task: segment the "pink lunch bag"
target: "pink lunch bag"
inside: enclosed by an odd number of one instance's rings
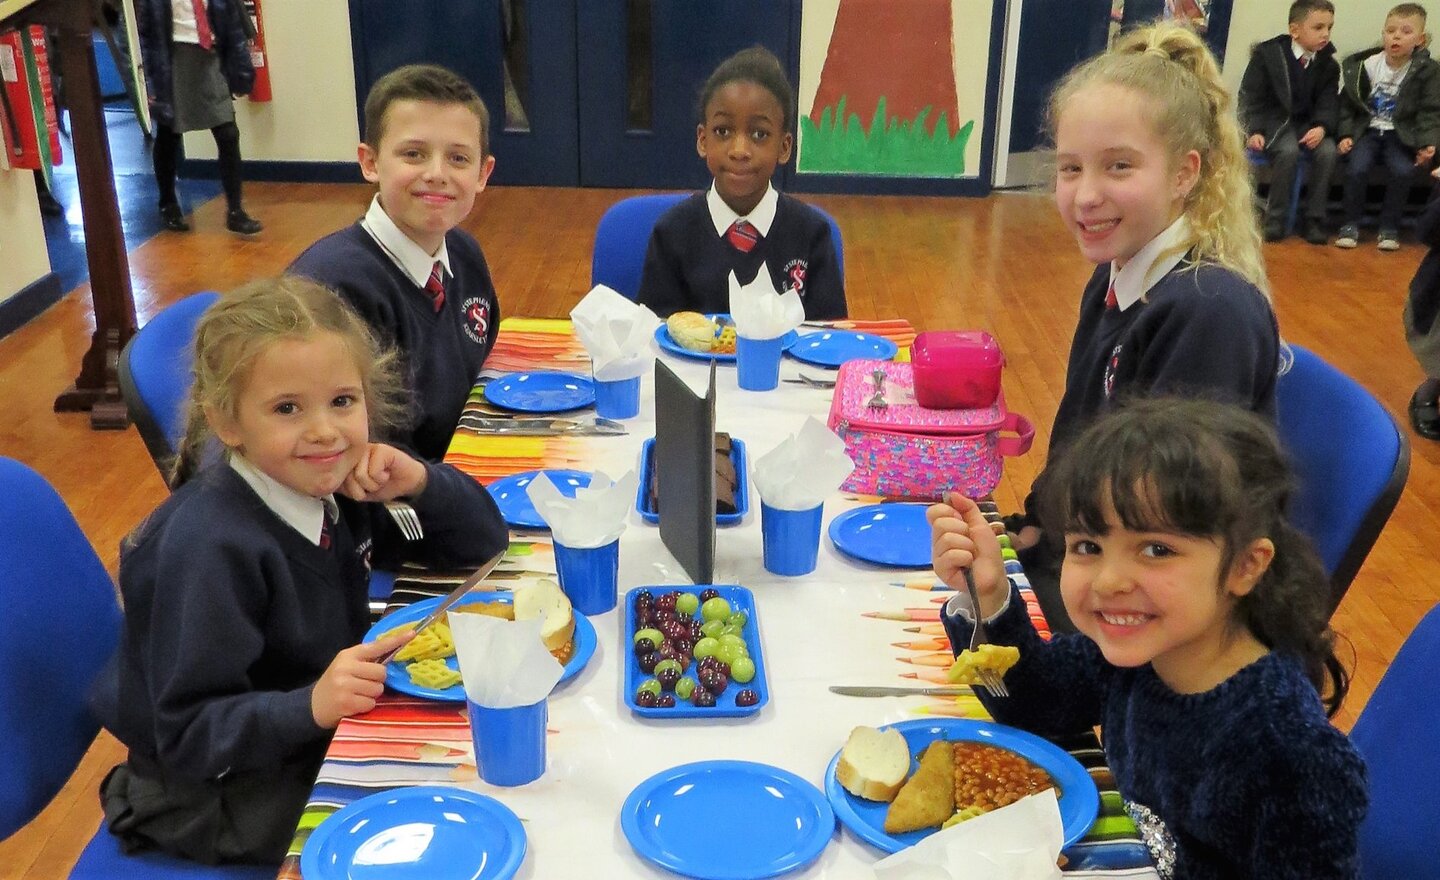
[[[915,403],[913,374],[911,364],[874,360],[852,360],[841,365],[827,424],[842,440],[856,468],[841,490],[887,497],[939,499],[946,490],[958,490],[974,498],[990,493],[999,484],[1005,456],[1019,456],[1031,449],[1035,428],[1026,417],[1006,411],[1003,393],[990,406],[971,409],[929,409]],[[883,407],[870,406],[876,392],[875,370],[883,371],[882,396],[887,404]]]

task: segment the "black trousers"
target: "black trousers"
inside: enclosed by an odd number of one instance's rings
[[[229,210],[239,210],[242,206],[241,183],[241,161],[238,126],[232,121],[210,129],[217,145],[219,171]],[[178,205],[176,190],[177,165],[182,135],[163,123],[156,122],[154,135],[155,139],[152,156],[160,197],[160,206]]]

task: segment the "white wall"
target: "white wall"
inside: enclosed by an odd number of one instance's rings
[[[1232,90],[1237,90],[1253,44],[1287,31],[1289,0],[1235,0],[1227,46],[1224,78]],[[1400,0],[1336,0],[1337,13],[1332,38],[1340,59],[1353,52],[1378,44],[1386,13]],[[1431,3],[1430,33],[1435,34],[1437,9]]]
[[[32,172],[28,170],[0,171],[0,250],[0,301],[7,299],[51,272],[36,195]]]
[[[259,104],[243,99],[236,101],[237,122],[241,136],[241,153],[245,160],[324,162],[355,162],[359,135],[348,5],[347,0],[286,0],[262,5],[273,101]],[[189,158],[212,159],[217,155],[213,139],[207,131],[185,134],[185,154]]]

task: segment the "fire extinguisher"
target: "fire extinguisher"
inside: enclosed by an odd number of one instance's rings
[[[61,161],[57,118],[44,33],[40,26],[32,26],[22,30],[0,33],[0,142],[5,145],[5,160],[0,166],[42,171],[49,184],[51,166]]]
[[[271,85],[265,51],[264,28],[260,0],[244,0],[244,11],[250,18],[255,35],[252,45],[251,55],[255,74],[253,87],[248,97],[252,102],[268,102],[272,100]]]

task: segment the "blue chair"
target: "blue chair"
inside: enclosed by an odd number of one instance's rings
[[[1440,605],[1428,612],[1405,641],[1360,714],[1349,736],[1366,761],[1370,799],[1369,811],[1358,832],[1361,876],[1365,880],[1440,880],[1440,861],[1435,858],[1434,843],[1440,839],[1440,686]]]
[[[7,501],[0,509],[0,627],[0,839],[7,838],[31,821],[66,784],[100,728],[87,709],[87,692],[118,644],[122,618],[112,580],[61,498],[38,473],[11,459],[0,458],[0,493]],[[152,853],[137,858],[122,855],[114,838],[102,828],[83,852],[72,877],[95,878],[142,876],[149,878],[274,878],[277,867],[211,868]]]
[[[1408,476],[1410,456],[1408,440],[1387,410],[1363,387],[1307,349],[1292,345],[1293,361],[1277,384],[1278,431],[1297,475],[1298,489],[1291,502],[1290,520],[1313,541],[1331,581],[1331,611],[1338,606],[1395,507]]]
[[[1308,151],[1302,151],[1297,165],[1285,221],[1285,234],[1293,234],[1296,230],[1301,197],[1310,160]],[[1269,167],[1270,161],[1263,151],[1252,150],[1246,149],[1247,156],[1252,166],[1257,169]]]
[[[592,258],[592,285],[604,284],[633,300],[638,296],[648,244],[656,221],[665,211],[689,197],[691,193],[666,193],[628,197],[614,204],[603,214],[597,226]],[[839,272],[843,283],[844,273],[843,241],[838,224],[828,213],[812,205],[829,223],[835,247]]]
[[[218,293],[207,291],[194,294],[165,308],[136,333],[122,350],[119,361],[119,380],[130,418],[137,428],[154,463],[168,483],[171,465],[183,439],[185,424],[185,403],[191,379],[194,331],[202,313],[220,297]]]

